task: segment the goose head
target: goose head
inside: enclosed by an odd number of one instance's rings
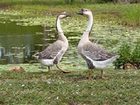
[[[76,14],[82,15],[86,15],[87,16],[92,15],[92,11],[88,9],[82,9]]]
[[[67,17],[71,17],[70,16],[67,12],[63,12],[59,14],[58,17],[58,18],[62,19]]]

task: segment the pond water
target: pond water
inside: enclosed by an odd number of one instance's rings
[[[35,50],[35,45],[37,44],[41,44],[42,42],[43,35],[38,33],[41,33],[43,31],[43,27],[39,26],[28,26],[28,27],[16,25],[16,23],[14,22],[11,22],[7,23],[0,23],[0,53],[1,63],[19,63],[24,62],[25,57],[27,61],[29,58],[30,60],[32,52]]]

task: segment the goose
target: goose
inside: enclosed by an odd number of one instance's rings
[[[58,38],[55,42],[51,44],[46,48],[42,51],[40,52],[35,54],[36,58],[38,59],[42,66],[43,65],[44,65],[48,67],[48,70],[50,70],[50,67],[54,65],[56,65],[56,67],[60,70],[62,70],[62,72],[66,72],[64,71],[61,69],[60,69],[58,65],[66,51],[67,51],[69,43],[68,45],[68,41],[61,27],[61,19],[63,19],[69,16],[66,12],[63,12],[61,13],[57,16],[56,23],[56,29],[58,34]]]
[[[89,72],[88,78],[91,79],[92,77],[91,78],[92,69],[101,69],[101,78],[105,78],[103,76],[103,69],[105,68],[116,60],[119,56],[120,55],[116,55],[112,53],[107,52],[106,50],[96,43],[92,42],[89,40],[89,36],[92,30],[93,24],[93,15],[91,10],[87,9],[82,9],[77,13],[80,15],[84,15],[88,17],[88,21],[86,29],[83,33],[83,34],[79,42],[77,47],[78,51],[78,52],[86,62],[89,70],[88,74]]]

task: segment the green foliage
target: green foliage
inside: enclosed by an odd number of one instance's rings
[[[103,3],[112,2],[112,0],[94,0],[94,3]]]
[[[115,61],[115,67],[118,68],[119,68],[126,63],[130,62],[131,58],[131,49],[130,45],[125,43],[126,44],[124,44],[121,46],[119,52],[118,50],[118,54],[121,56]]]
[[[138,42],[135,48],[132,53],[131,58],[134,64],[136,64],[137,67],[140,68],[140,42]]]
[[[137,60],[135,61],[140,61],[139,57],[140,59],[140,43],[138,43],[135,48],[132,54],[132,59]]]
[[[140,24],[140,13],[139,15],[140,11],[140,7],[138,5],[134,4],[132,5],[124,5],[125,8],[121,8],[121,10],[122,18],[121,16],[124,25],[137,26],[139,26]]]
[[[3,3],[4,3],[19,4],[17,3],[22,4],[20,3],[25,4],[32,4],[30,3],[35,4],[44,4],[42,3],[49,4],[47,3],[52,4],[54,3],[55,4],[59,3],[60,4],[67,3],[65,4],[79,3],[104,3],[113,1],[111,0],[51,0],[53,1],[47,0],[1,0],[0,2]]]
[[[131,58],[131,46],[130,45],[125,43],[123,46],[121,46],[119,53],[121,57],[121,59],[125,61],[125,62],[129,62]]]
[[[67,4],[71,4],[74,3],[75,0],[65,0],[66,5]]]
[[[126,43],[121,46],[119,52],[118,52],[120,56],[115,63],[116,68],[119,68],[125,64],[128,63],[132,64],[138,68],[139,68],[140,64],[140,42],[137,42],[136,45],[132,45],[131,43]]]
[[[11,0],[1,0],[0,3],[0,8],[4,8],[9,9],[7,8],[11,6],[15,9],[20,10],[25,12],[26,11],[31,11],[31,14],[34,14],[33,10],[40,10],[40,13],[44,13],[44,11],[50,12],[52,13],[62,11],[68,11],[70,12],[80,10],[78,9],[85,7],[83,8],[88,8],[92,10],[96,13],[96,17],[98,14],[100,18],[105,19],[110,19],[110,17],[117,21],[117,23],[120,23],[124,25],[133,26],[140,26],[140,14],[139,16],[140,10],[140,4],[116,4],[114,5],[113,3],[111,4],[105,2],[110,2],[113,0],[51,0],[53,1],[47,0]],[[8,8],[10,9],[13,9],[12,8]],[[70,4],[72,5],[69,5]]]

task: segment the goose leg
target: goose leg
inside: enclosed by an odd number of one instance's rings
[[[51,67],[49,66],[48,66],[48,70],[49,72]]]
[[[103,79],[104,78],[103,73],[104,75],[103,70],[102,68],[101,73],[101,79]]]
[[[66,71],[62,70],[56,63],[56,67],[62,72],[65,73],[69,73],[69,71]]]
[[[89,69],[88,75],[88,79],[91,80],[92,80],[92,76],[93,72],[92,69]]]
[[[46,68],[42,63],[39,68],[42,69],[46,69]]]

